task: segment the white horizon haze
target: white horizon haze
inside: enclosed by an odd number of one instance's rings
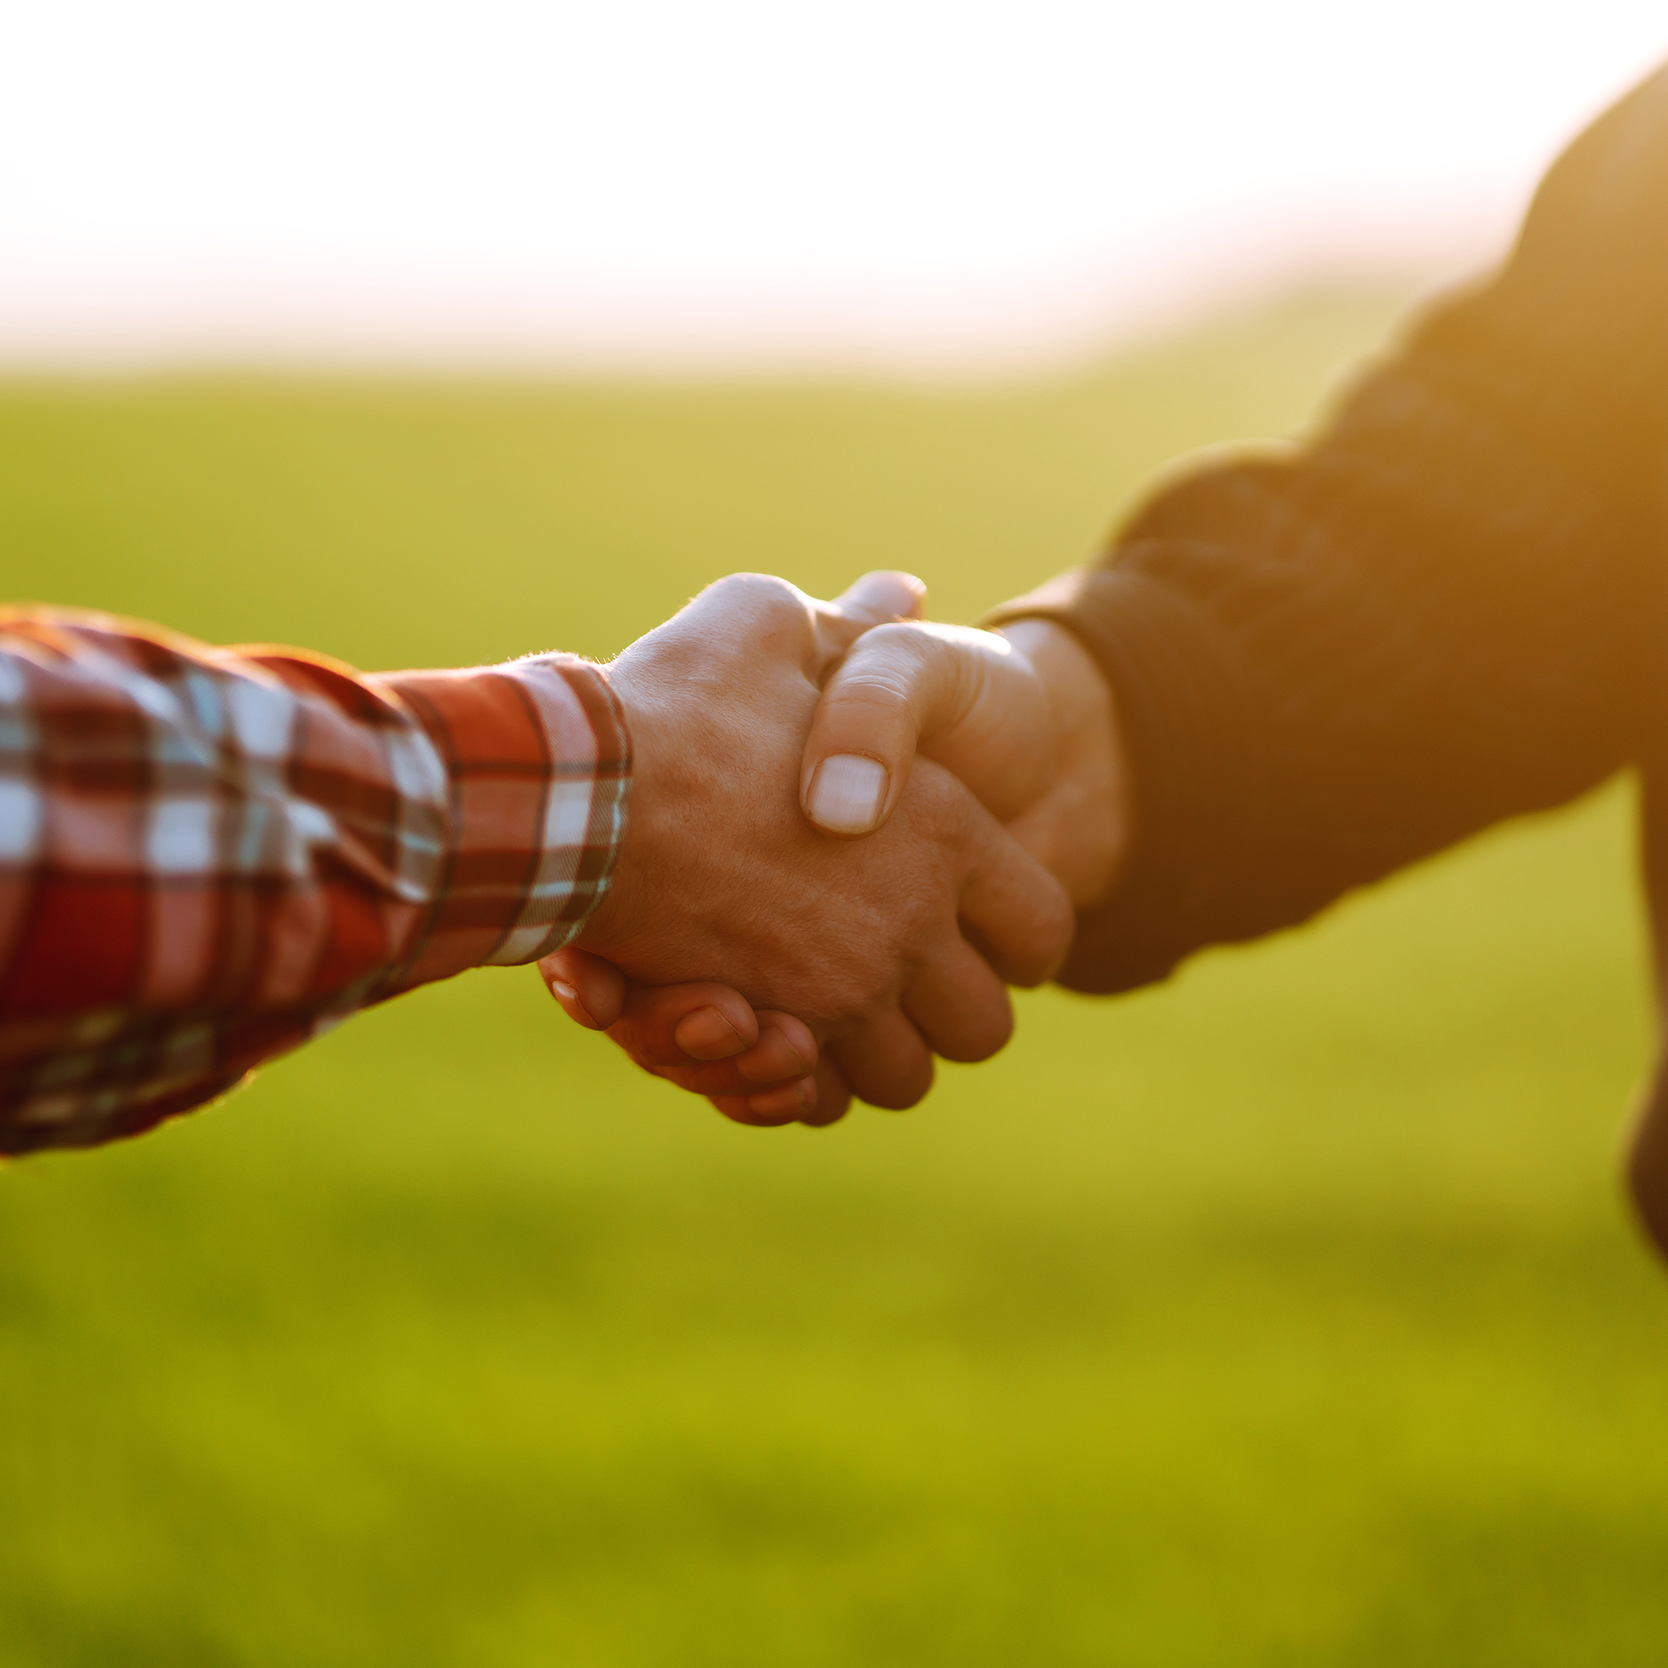
[[[1392,13],[1313,0],[1174,0],[1167,6],[1074,0],[848,0],[839,6],[747,0],[436,4],[318,0],[232,5],[204,0],[59,0],[0,21],[0,365],[22,368],[199,363],[521,365],[586,371],[846,367],[934,372],[1060,360],[1227,299],[1311,277],[1458,272],[1500,250],[1539,172],[1573,131],[1668,51],[1668,10],[1637,0],[1407,0]]]

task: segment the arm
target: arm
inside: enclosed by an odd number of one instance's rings
[[[1159,494],[1120,532],[1103,564],[1000,611],[995,619],[1046,618],[1071,631],[1095,657],[1116,700],[1136,812],[1121,883],[1100,906],[1084,911],[1064,981],[1084,990],[1117,991],[1163,977],[1193,950],[1295,924],[1343,894],[1505,817],[1567,801],[1635,757],[1664,633],[1661,482],[1668,432],[1668,74],[1660,71],[1567,150],[1542,186],[1511,260],[1491,282],[1432,311],[1395,356],[1364,379],[1316,438],[1300,448],[1199,469]]]
[[[365,1005],[477,964],[530,962],[569,941],[607,894],[624,828],[632,753],[618,703],[596,667],[555,654],[478,670],[359,676],[338,664],[290,649],[220,650],[140,624],[83,614],[15,610],[0,616],[0,1152],[94,1143],[137,1132],[226,1092],[252,1068]]]
[[[1306,445],[1206,465],[1164,490],[1121,531],[1103,563],[997,612],[1003,636],[885,625],[862,641],[827,690],[804,761],[805,812],[834,835],[880,826],[891,800],[882,795],[865,822],[818,806],[818,770],[832,753],[876,760],[896,794],[916,750],[956,771],[1066,883],[1080,911],[1064,982],[1089,991],[1124,990],[1165,976],[1193,950],[1298,923],[1339,896],[1503,818],[1570,799],[1635,756],[1664,626],[1660,479],[1668,417],[1668,69],[1652,77],[1577,140],[1544,181],[1512,257],[1493,281],[1436,309]]]
[[[803,1080],[795,1106],[808,1122],[837,1117],[851,1091],[886,1105],[911,1104],[931,1083],[931,1053],[979,1059],[1004,1043],[1012,1023],[1003,982],[963,935],[963,923],[1007,978],[1037,982],[1057,967],[1071,929],[1066,895],[947,772],[918,771],[882,839],[834,846],[803,822],[795,793],[800,747],[824,674],[862,625],[779,582],[741,575],[721,583],[603,670],[552,655],[489,668],[365,677],[294,650],[226,651],[96,616],[13,613],[0,620],[0,1152],[93,1143],[138,1131],[224,1092],[254,1065],[365,1005],[474,965],[532,962],[574,942],[640,979],[669,983],[710,971],[765,1013],[789,1006],[801,1019],[754,1029],[765,1066]]]

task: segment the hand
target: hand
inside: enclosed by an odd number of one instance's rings
[[[1099,668],[1073,635],[1047,620],[1020,620],[996,633],[888,623],[862,637],[827,686],[801,762],[802,799],[808,816],[828,831],[849,837],[870,831],[891,814],[918,750],[957,772],[1023,844],[1062,880],[1078,907],[1092,906],[1112,889],[1129,840],[1128,789],[1111,697]],[[641,1065],[714,1099],[726,1115],[748,1122],[790,1122],[791,1083],[758,1088],[775,1055],[751,1056],[752,1040],[781,1024],[786,1016],[758,1015],[732,991],[706,985],[660,991],[629,985],[603,963],[583,967],[566,951],[564,982],[570,992],[588,978],[596,991],[577,1006],[556,992],[572,1016],[586,1024],[585,1002],[607,1010],[602,1024]],[[730,1060],[725,1079],[696,1065],[719,1056],[691,1051],[679,1021],[710,1004],[722,1006],[725,1017],[707,1020]]]
[[[769,1011],[759,1013],[735,990],[708,982],[658,987],[630,980],[601,957],[570,947],[545,958],[540,967],[556,1000],[577,1024],[604,1032],[640,1066],[686,1090],[705,1095],[733,1122],[765,1127],[797,1122],[818,1126],[838,1120],[850,1096],[831,1061],[821,1060],[815,1038],[798,1017]]]
[[[801,764],[802,800],[807,817],[830,834],[864,836],[884,824],[909,778],[916,753],[951,770],[1038,860],[1055,874],[1080,909],[1101,901],[1115,884],[1129,842],[1128,784],[1110,690],[1093,658],[1070,632],[1046,619],[1019,620],[995,632],[902,621],[874,628],[857,642],[824,691]],[[853,782],[866,784],[867,793],[853,793]]]
[[[1070,900],[946,771],[924,761],[888,800],[886,828],[864,841],[831,840],[805,822],[796,803],[799,756],[825,674],[862,628],[863,586],[834,608],[817,604],[781,581],[737,575],[710,588],[672,621],[633,645],[609,670],[633,729],[636,757],[630,825],[611,892],[577,943],[638,981],[722,980],[767,1015],[792,1009],[822,1048],[815,1083],[817,1121],[837,1115],[848,1089],[879,1106],[911,1106],[931,1085],[933,1052],[963,1060],[983,1059],[1007,1041],[1012,1021],[1003,982],[1038,983],[1059,963],[1072,932]],[[595,1023],[644,1029],[643,1003],[626,996],[616,1017],[592,1014]],[[767,1023],[752,1045],[742,1025],[728,1072],[772,1031],[792,1050],[789,1030]],[[571,966],[551,957],[546,976],[577,993]]]

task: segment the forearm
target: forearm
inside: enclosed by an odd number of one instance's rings
[[[1599,781],[1630,757],[1654,604],[1654,529],[1618,502],[1560,475],[1555,460],[1507,444],[1480,419],[1428,410],[1328,439],[1286,462],[1221,466],[1166,494],[1135,522],[1104,567],[1053,610],[1094,652],[1117,698],[1134,802],[1130,856],[1113,899],[1084,916],[1066,981],[1090,989],[1122,989],[1161,976],[1201,945],[1250,938],[1302,920],[1337,897],[1509,815],[1560,803]],[[1387,373],[1357,399],[1394,407],[1404,392]]]
[[[1104,909],[1084,914],[1066,979],[1090,989],[1120,989],[1162,976],[1193,949],[1298,922],[1339,895],[1504,817],[1568,800],[1636,755],[1640,714],[1651,707],[1664,622],[1663,501],[1668,429],[1668,70],[1658,71],[1566,150],[1540,188],[1515,250],[1497,277],[1429,313],[1394,358],[1359,384],[1322,433],[1302,448],[1210,466],[1159,495],[1122,530],[1104,564],[998,615],[1044,614],[1074,630],[1097,658],[1113,689],[1132,782],[1133,841],[1121,884]]]
[[[1284,457],[1219,464],[1166,491],[1126,528],[1103,567],[1016,611],[1045,613],[1077,633],[1099,662],[1116,697],[1133,796],[1131,845],[1121,884],[1104,908],[1085,912],[1065,981],[1085,989],[1122,989],[1163,976],[1193,949],[1298,923],[1337,897],[1504,817],[1565,801],[1630,758],[1658,605],[1660,554],[1653,505],[1587,467],[1580,448],[1444,386],[1420,341],[1362,386],[1316,442]]]
[[[371,1001],[482,962],[528,962],[568,941],[605,891],[622,831],[630,752],[617,706],[597,670],[560,656],[471,671],[364,676],[296,650],[217,650],[149,628],[93,616],[31,613],[0,616],[0,794],[0,1151],[89,1143],[134,1132],[222,1093],[253,1066]]]

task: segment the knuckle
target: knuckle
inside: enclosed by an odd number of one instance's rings
[[[882,669],[863,667],[842,675],[826,694],[826,706],[830,712],[848,718],[870,715],[881,718],[895,718],[908,710],[908,692],[899,679]]]
[[[847,659],[847,665],[868,672],[879,672],[883,668],[893,677],[903,676],[912,679],[920,675],[935,656],[935,641],[920,622],[892,621],[872,627],[860,636]]]
[[[800,663],[810,658],[816,636],[812,600],[784,579],[757,573],[733,573],[711,583],[664,629],[670,640],[662,645],[662,655],[669,655],[685,676],[699,678],[728,677],[722,669],[740,661],[752,665],[778,658]]]
[[[794,618],[809,622],[809,600],[804,593],[787,581],[775,576],[750,572],[741,572],[728,575],[712,583],[701,594],[702,599],[721,604],[728,610],[743,610],[767,620],[787,621]]]

